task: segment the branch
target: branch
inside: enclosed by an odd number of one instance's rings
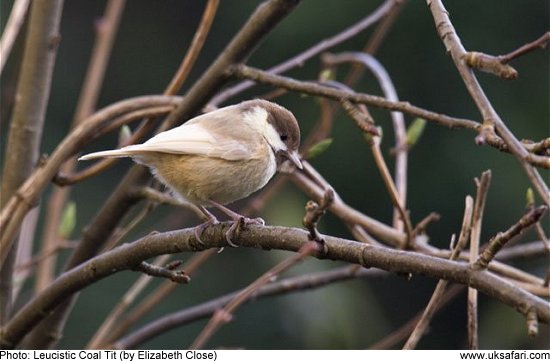
[[[525,172],[546,205],[550,205],[550,190],[541,176],[536,169],[531,166],[530,161],[534,156],[527,151],[507,127],[495,110],[485,94],[473,72],[465,63],[463,59],[466,52],[448,16],[448,12],[443,5],[441,0],[427,0],[428,7],[430,8],[439,35],[445,45],[447,51],[451,56],[458,71],[463,80],[466,87],[481,114],[483,118],[484,128],[489,134],[494,128],[502,138]],[[479,138],[480,143],[484,141],[484,132],[481,132]],[[546,160],[550,163],[550,157]]]
[[[26,16],[30,1],[28,0],[16,0],[13,4],[11,12],[6,24],[0,40],[0,61],[0,75],[6,63],[14,43],[21,28],[25,21],[25,16]]]
[[[203,243],[197,242],[192,228],[163,233],[151,234],[131,243],[124,244],[108,252],[102,254],[62,274],[46,289],[23,306],[0,331],[0,346],[7,348],[14,348],[26,334],[61,302],[91,284],[122,270],[131,270],[138,266],[142,261],[162,254],[199,251],[209,248],[227,247],[225,233],[232,223],[222,223],[206,229],[201,238]],[[328,252],[321,254],[322,258],[357,264],[367,267],[374,267],[397,273],[409,273],[444,279],[454,282],[466,284],[514,308],[525,316],[531,308],[535,310],[540,321],[550,323],[550,308],[547,302],[528,293],[487,271],[473,269],[467,264],[437,258],[412,252],[396,250],[369,245],[327,235],[323,235]],[[241,231],[236,241],[243,247],[286,250],[296,252],[305,244],[309,242],[309,232],[300,229],[281,227],[250,226]]]
[[[505,55],[497,56],[502,63],[506,63],[512,60],[529,52],[536,50],[540,48],[546,48],[547,44],[550,40],[550,32],[546,32],[546,33],[536,40],[525,45]]]
[[[471,120],[452,117],[443,114],[437,113],[415,106],[403,101],[394,102],[382,97],[361,93],[355,93],[321,85],[317,83],[297,80],[292,78],[275,75],[265,71],[240,64],[233,67],[228,70],[229,74],[234,77],[242,79],[250,79],[256,82],[268,84],[301,93],[329,98],[335,100],[347,99],[352,102],[360,103],[394,111],[398,111],[428,120],[450,128],[462,128],[472,130],[478,132],[482,132],[483,125]],[[501,151],[512,152],[507,144],[493,132],[487,134],[486,143]],[[543,168],[550,169],[550,157],[539,156],[533,153],[528,156],[527,161],[532,164]],[[526,152],[535,152],[541,147],[546,149],[548,145],[546,139],[540,142],[532,144],[528,142],[522,146]]]
[[[406,232],[407,238],[403,248],[409,248],[413,243],[413,231],[409,216],[404,204],[404,200],[400,195],[391,175],[380,148],[381,138],[380,134],[371,134],[368,138],[368,142],[376,165],[380,172],[384,185],[385,185],[395,209],[398,213]],[[374,122],[365,106],[362,112],[347,100],[341,100],[341,104],[348,114],[364,132],[368,125],[374,128]],[[400,231],[401,229],[394,227]]]
[[[107,345],[118,339],[133,325],[146,314],[150,311],[158,304],[167,299],[168,295],[178,287],[179,285],[173,282],[165,282],[152,292],[136,306],[124,317],[116,322],[116,326],[112,329],[109,330],[107,339],[101,339],[98,348],[108,348]],[[190,276],[207,260],[213,255],[217,254],[218,250],[214,248],[212,248],[203,252],[197,253],[187,261],[183,266],[183,268]],[[134,286],[126,293],[125,298],[131,298],[128,294],[131,293]]]
[[[125,4],[125,0],[110,0],[107,4],[104,16],[96,22],[96,38],[91,57],[76,107],[72,122],[73,127],[91,115],[96,107],[99,95],[110,55]],[[52,192],[47,203],[47,210],[41,245],[42,252],[47,252],[51,249],[56,249],[59,238],[58,232],[62,211],[70,194],[70,188],[56,188]],[[56,261],[55,253],[38,264],[35,283],[35,291],[40,291],[53,281]],[[64,173],[71,172],[76,168],[76,159],[73,158],[64,163],[60,170]]]
[[[231,67],[228,71],[229,75],[242,79],[250,79],[256,82],[283,88],[297,92],[324,97],[335,100],[346,99],[352,102],[364,104],[394,111],[400,111],[414,116],[423,118],[451,128],[463,128],[477,130],[482,126],[477,122],[465,119],[451,117],[420,108],[403,101],[394,102],[382,97],[361,93],[354,93],[320,85],[316,83],[296,80],[292,78],[275,75],[268,72],[241,64]]]
[[[500,232],[492,238],[487,246],[473,265],[473,267],[482,268],[486,268],[490,262],[494,259],[495,255],[503,248],[506,243],[516,236],[522,233],[526,229],[538,222],[545,212],[547,211],[548,207],[544,206],[540,206],[530,210],[505,232]]]
[[[470,239],[470,246],[469,263],[471,267],[479,252],[480,239],[482,224],[487,196],[493,173],[489,170],[482,173],[480,179],[476,178],[475,181],[477,186],[476,197],[473,212]],[[478,349],[478,292],[476,288],[469,287],[467,291],[467,325],[468,343],[469,349]]]
[[[24,53],[17,88],[17,95],[10,126],[3,167],[3,175],[0,191],[2,195],[0,206],[4,207],[8,200],[16,194],[17,190],[33,170],[37,163],[42,133],[50,92],[51,83],[59,41],[59,27],[63,5],[63,0],[49,0],[31,3],[29,25],[24,48]],[[4,322],[9,314],[12,295],[11,282],[17,243],[16,234],[21,223],[19,221],[10,234],[3,238],[0,244],[0,262],[1,266],[0,287],[2,291],[0,295],[0,323]]]
[[[184,270],[175,271],[170,268],[151,264],[143,261],[132,270],[136,271],[141,272],[149,276],[156,277],[166,278],[176,283],[182,284],[186,284],[192,279],[185,272]]]
[[[448,282],[447,280],[439,280],[429,301],[427,306],[422,314],[404,346],[403,349],[415,349],[434,315],[440,307]],[[450,260],[454,260],[457,258],[464,247],[468,239],[471,227],[473,208],[473,201],[471,197],[467,195],[465,202],[465,207],[462,226],[458,242],[454,248],[451,242],[451,254],[449,258]]]
[[[310,242],[303,245],[297,253],[281,262],[265,273],[255,281],[241,291],[224,306],[222,310],[217,310],[189,348],[192,349],[203,349],[205,344],[220,327],[231,320],[232,316],[241,305],[246,302],[262,287],[266,285],[285,271],[302,261],[307,257],[319,252],[322,247],[318,242]]]
[[[214,19],[219,4],[219,0],[209,0],[205,8],[200,24],[196,31],[191,44],[186,55],[179,68],[175,77],[173,78],[165,91],[165,94],[170,95],[176,94],[181,87],[196,61],[201,51]]]
[[[242,291],[237,291],[224,295],[201,304],[165,315],[150,323],[145,325],[127,336],[113,343],[110,347],[116,349],[133,349],[147,341],[161,334],[170,330],[210,316],[217,310],[223,307]],[[356,268],[356,266],[346,266],[333,270],[298,276],[277,281],[263,286],[253,294],[253,296],[245,301],[250,302],[262,298],[280,295],[300,291],[304,291],[318,288],[336,282],[357,278],[387,275],[383,271],[372,269]]]
[[[395,207],[393,218],[393,227],[403,232],[405,222],[401,213],[400,208],[406,209],[407,187],[407,151],[406,130],[403,113],[399,112],[391,112],[391,116],[394,128],[396,156],[395,163],[395,186],[398,196],[398,201],[399,207]],[[334,55],[326,53],[323,57],[323,61],[330,65],[335,65],[340,63],[349,62],[358,63],[362,65],[373,73],[381,88],[385,98],[396,103],[399,99],[391,78],[382,64],[373,57],[367,54],[359,52],[345,52]]]
[[[279,74],[298,66],[302,66],[306,61],[334,46],[351,38],[378,21],[392,10],[400,0],[386,0],[383,4],[378,7],[375,11],[364,18],[338,34],[323,40],[299,54],[287,60],[280,64],[268,69],[268,73]],[[216,106],[222,103],[231,97],[253,86],[255,82],[249,81],[244,81],[227,89],[213,97],[209,104]]]

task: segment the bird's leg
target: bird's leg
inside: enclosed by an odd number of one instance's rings
[[[226,233],[226,240],[229,245],[233,247],[238,247],[231,240],[238,230],[241,225],[265,225],[265,221],[261,218],[252,219],[239,214],[224,206],[214,201],[210,200],[209,199],[209,203],[230,217],[234,222]]]
[[[195,227],[195,229],[194,233],[196,238],[198,242],[204,245],[200,237],[206,228],[212,225],[218,224],[219,222],[215,216],[204,207],[200,205],[198,207],[201,211],[206,216],[207,220],[207,221]]]

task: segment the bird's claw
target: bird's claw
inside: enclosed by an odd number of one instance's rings
[[[218,224],[219,222],[216,218],[212,219],[212,218],[207,221],[195,227],[194,233],[195,237],[197,240],[201,245],[205,245],[205,243],[201,240],[201,236],[207,227]]]
[[[239,233],[242,228],[251,225],[256,225],[265,226],[265,221],[261,218],[256,218],[252,219],[247,217],[242,216],[237,220],[235,220],[225,235],[226,240],[228,244],[232,247],[238,247],[232,240],[234,236],[238,236]]]

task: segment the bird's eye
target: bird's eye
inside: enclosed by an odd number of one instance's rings
[[[288,139],[288,135],[284,134],[280,135],[280,138],[283,142],[287,140]]]

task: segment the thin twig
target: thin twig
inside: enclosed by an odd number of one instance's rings
[[[127,330],[156,306],[167,298],[170,293],[177,289],[179,285],[173,282],[167,281],[158,287],[153,291],[132,310],[122,318],[113,324],[113,328],[106,334],[104,339],[98,340],[97,345],[98,348],[107,348],[107,345],[114,342],[120,338]],[[205,262],[213,255],[218,253],[216,249],[209,249],[192,256],[190,260],[185,263],[182,267],[190,276]],[[125,295],[123,299],[130,298],[129,294],[134,287],[137,287],[137,282]],[[147,277],[148,281],[151,278]]]
[[[322,237],[320,235],[317,229],[317,224],[320,219],[325,213],[328,207],[331,205],[335,197],[333,188],[328,188],[325,192],[320,204],[313,201],[308,201],[305,208],[306,209],[306,213],[303,219],[303,223],[305,227],[309,230],[310,234],[310,240],[318,242],[323,243]]]
[[[470,51],[463,55],[463,59],[468,66],[497,76],[503,79],[509,80],[513,80],[517,78],[518,72],[511,66],[500,61],[498,57],[479,52]]]
[[[28,0],[16,0],[13,4],[11,12],[4,28],[0,42],[0,75],[6,63],[12,48],[23,24],[24,24],[30,1]]]
[[[215,332],[225,323],[229,322],[236,310],[259,290],[263,286],[269,283],[283,272],[294,266],[307,257],[320,251],[319,246],[316,242],[309,242],[300,248],[297,254],[290,257],[281,262],[260,277],[240,292],[221,310],[216,311],[210,320],[189,348],[192,349],[198,349],[202,348]]]
[[[404,346],[403,349],[415,349],[425,331],[439,306],[445,293],[445,290],[448,282],[445,280],[439,280],[431,297],[425,309]],[[451,254],[448,260],[455,260],[465,246],[470,234],[473,210],[473,199],[468,195],[465,200],[465,206],[463,219],[459,239],[455,246],[453,248],[453,242],[451,242]]]
[[[219,4],[219,0],[208,0],[200,24],[196,31],[191,44],[184,59],[183,60],[178,70],[165,91],[165,95],[173,95],[177,93],[183,84],[196,61],[201,51],[214,19]]]
[[[85,349],[98,349],[105,338],[110,334],[112,329],[121,315],[144,289],[154,278],[146,275],[141,275],[138,279],[130,288],[112,310],[94,334],[93,336],[86,346]],[[155,264],[160,265],[165,264],[169,259],[171,255],[162,255],[155,260]]]
[[[399,212],[401,220],[405,226],[405,231],[407,235],[407,242],[405,243],[405,247],[411,246],[413,241],[413,231],[408,212],[403,204],[395,184],[392,178],[386,163],[383,157],[380,147],[380,136],[373,135],[369,137],[369,144],[376,164],[381,174],[384,183],[394,206]],[[365,111],[361,112],[352,104],[346,100],[341,100],[342,105],[351,118],[355,120],[357,124],[370,124],[374,127],[372,119]]]
[[[526,318],[528,335],[531,337],[536,337],[538,334],[539,327],[538,326],[538,318],[536,313],[534,310],[530,310],[527,314]]]
[[[302,66],[306,61],[323,52],[330,48],[335,46],[355,36],[385,16],[394,6],[399,0],[387,0],[370,14],[356,23],[346,29],[340,33],[319,42],[313,46],[293,57],[275,66],[268,69],[267,71],[273,74],[279,74],[298,66]],[[211,99],[209,104],[217,106],[233,96],[245,90],[254,85],[253,81],[243,81],[243,82],[224,90]]]
[[[134,268],[134,271],[142,272],[149,276],[157,277],[166,278],[176,283],[185,284],[189,282],[191,278],[183,270],[175,271],[171,269],[164,267],[157,266],[146,262],[142,261],[139,265]]]
[[[500,232],[488,241],[490,242],[487,245],[472,266],[481,269],[485,269],[494,258],[495,256],[504,246],[508,242],[513,238],[520,234],[538,221],[543,215],[547,211],[548,207],[544,206],[541,206],[531,209],[514,224],[504,232]]]
[[[423,311],[422,310],[398,329],[389,334],[369,347],[370,350],[385,349],[390,349],[409,336],[423,315]],[[443,294],[439,301],[434,307],[434,314],[438,312],[451,301],[461,293],[464,288],[464,285],[451,285]]]
[[[469,286],[467,294],[467,323],[468,345],[469,350],[476,350],[479,348],[478,333],[478,290]],[[479,244],[476,241],[475,237],[470,244],[470,265],[473,265],[478,254],[477,249],[479,248]]]
[[[434,212],[432,212],[429,214],[419,222],[416,224],[414,228],[412,233],[414,237],[421,234],[425,232],[427,228],[431,223],[439,221],[441,217],[439,213]]]
[[[526,44],[519,48],[509,53],[498,57],[501,62],[506,63],[514,59],[527,53],[538,49],[542,49],[546,48],[547,44],[550,40],[550,32],[546,32],[546,33],[536,40],[527,44]]]
[[[472,225],[470,237],[470,245],[469,264],[472,266],[479,253],[479,248],[482,224],[486,200],[491,180],[492,174],[490,170],[483,172],[479,180],[475,179],[477,187],[476,196],[472,219]],[[467,296],[467,319],[468,341],[469,349],[478,349],[478,320],[477,316],[478,294],[477,289],[470,287],[469,286]]]
[[[400,101],[392,81],[389,75],[381,63],[368,54],[357,52],[345,52],[337,54],[324,54],[323,61],[330,66],[348,62],[360,63],[373,73],[381,88],[385,98],[394,102]],[[396,156],[395,165],[395,185],[398,196],[399,204],[406,209],[407,179],[407,151],[406,130],[403,113],[399,112],[390,112],[394,128]],[[394,208],[393,224],[394,228],[403,231],[405,226],[401,212],[398,207]]]
[[[109,346],[116,349],[133,349],[153,338],[174,328],[184,326],[193,322],[210,316],[226,305],[239,294],[243,290],[239,290],[207,301],[198,305],[180,310],[173,313],[167,314],[140,328]],[[251,302],[262,298],[276,296],[296,292],[311,290],[337,282],[356,278],[373,277],[381,277],[387,274],[386,272],[374,269],[355,268],[355,266],[345,266],[329,271],[325,271],[288,278],[276,281],[270,284],[266,284],[256,291],[246,302]]]

